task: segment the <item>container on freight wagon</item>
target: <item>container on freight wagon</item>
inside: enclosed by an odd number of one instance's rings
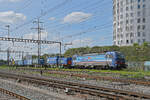
[[[57,65],[58,63],[58,61],[59,57],[48,57],[47,60],[47,64],[50,65]]]

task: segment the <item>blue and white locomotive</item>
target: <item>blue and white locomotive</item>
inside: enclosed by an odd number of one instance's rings
[[[100,69],[105,68],[118,69],[125,68],[125,66],[126,68],[125,59],[124,55],[119,52],[107,52],[103,54],[88,54],[81,56],[76,56],[78,55],[73,56],[73,66],[80,67],[96,68]]]

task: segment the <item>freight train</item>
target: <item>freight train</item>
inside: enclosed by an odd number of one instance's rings
[[[108,52],[101,54],[86,54],[81,56],[77,55],[75,55],[72,57],[68,57],[68,58],[56,56],[57,57],[48,57],[45,59],[40,59],[39,61],[40,65],[45,66],[51,67],[58,66],[62,66],[66,68],[85,68],[102,69],[119,69],[126,68],[125,59],[124,55],[122,53],[114,51],[110,52]],[[22,66],[20,65],[27,66],[32,66],[38,63],[37,59],[36,61],[32,60],[25,60],[23,61],[16,61],[16,65]]]

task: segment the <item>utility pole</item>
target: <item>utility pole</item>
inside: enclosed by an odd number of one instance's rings
[[[24,66],[24,51],[22,51],[22,60]]]
[[[41,39],[41,30],[45,30],[44,29],[40,27],[40,24],[44,22],[40,22],[40,21],[39,17],[38,20],[33,22],[34,23],[38,24],[37,25],[37,28],[33,28],[31,29],[36,29],[38,32],[38,65],[40,65],[40,61],[39,63],[40,60],[41,52],[41,41],[40,43]]]
[[[10,58],[9,48],[8,46],[7,53],[7,59],[8,65],[9,67],[9,61],[10,63],[9,59],[10,61],[9,57]],[[8,37],[7,35],[8,39],[10,35],[10,25],[6,25],[5,27],[7,27],[8,33]]]
[[[8,33],[8,39],[10,35],[10,25],[6,25],[5,27],[7,27]]]
[[[66,50],[66,47],[70,45],[74,45],[71,43],[73,42],[64,44],[64,50]]]

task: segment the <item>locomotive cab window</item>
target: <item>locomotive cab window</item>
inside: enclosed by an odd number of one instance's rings
[[[71,58],[74,60],[76,60],[76,57]]]
[[[124,59],[125,58],[123,54],[119,53],[117,53],[117,58],[120,59]]]
[[[113,55],[111,55],[107,54],[106,57],[107,58],[113,58]]]

